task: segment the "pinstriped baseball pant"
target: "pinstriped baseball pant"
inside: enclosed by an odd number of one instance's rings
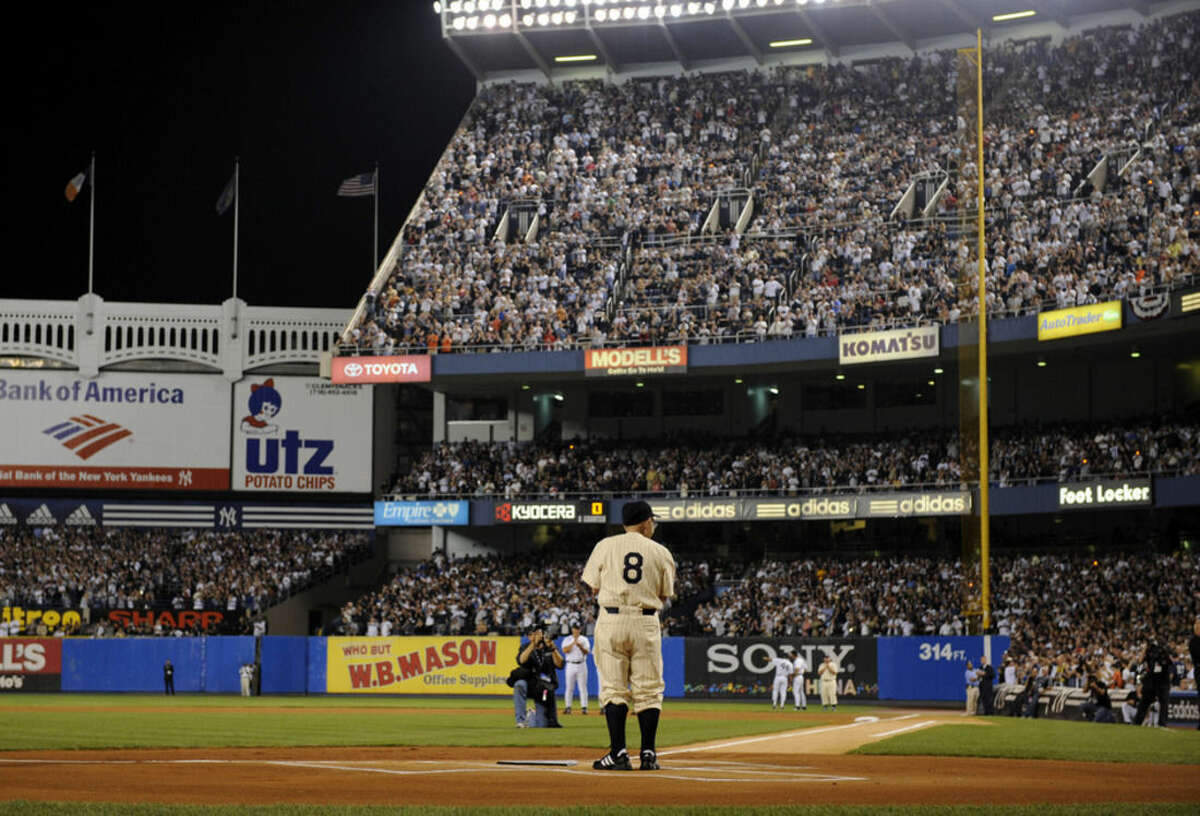
[[[612,614],[601,608],[595,630],[595,657],[600,683],[600,703],[602,707],[610,702],[629,706],[635,712],[653,708],[661,709],[664,689],[660,623],[657,615],[644,615],[637,612]]]

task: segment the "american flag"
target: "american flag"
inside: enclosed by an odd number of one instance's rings
[[[341,183],[337,195],[341,197],[357,197],[374,195],[376,180],[374,172],[370,172],[348,178]]]

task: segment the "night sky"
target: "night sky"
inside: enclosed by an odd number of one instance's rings
[[[213,208],[232,172],[234,156],[241,156],[239,296],[252,305],[352,307],[372,275],[372,199],[336,197],[342,179],[381,166],[380,256],[384,254],[475,93],[473,78],[442,41],[431,2],[369,0],[217,2],[148,6],[99,3],[77,7],[47,4],[9,29],[10,42],[46,42],[9,65],[10,109],[19,149],[11,155],[9,201],[19,209],[9,226],[2,298],[74,299],[87,291],[87,190],[71,205],[63,194],[68,179],[87,167],[91,149],[97,152],[95,291],[109,301],[218,303],[231,295],[232,213],[219,217]]]

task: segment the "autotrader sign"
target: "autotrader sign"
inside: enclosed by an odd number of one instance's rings
[[[678,374],[687,373],[687,346],[667,347],[633,348],[611,348],[589,349],[585,351],[585,375],[590,376],[648,375],[655,374]]]
[[[1044,341],[1115,330],[1122,328],[1122,310],[1120,301],[1112,301],[1103,303],[1088,305],[1042,313],[1038,315],[1038,341]]]
[[[839,364],[869,363],[939,356],[939,326],[920,326],[906,329],[840,334],[838,338]]]
[[[1117,481],[1098,481],[1089,483],[1058,485],[1057,504],[1060,509],[1101,509],[1134,506],[1150,506],[1152,502],[1151,479],[1130,479]]]
[[[431,357],[424,355],[365,357],[334,357],[331,362],[331,381],[336,384],[419,382],[429,382],[431,378]]]
[[[375,525],[380,526],[465,526],[469,524],[470,503],[466,501],[376,501],[375,506]]]

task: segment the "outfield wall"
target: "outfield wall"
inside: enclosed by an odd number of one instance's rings
[[[163,690],[163,665],[168,658],[175,667],[175,688],[180,693],[238,693],[240,666],[258,660],[261,689],[264,694],[508,694],[506,680],[521,645],[517,637],[261,637],[212,637],[186,638],[42,639],[26,638],[0,639],[0,691],[159,692]],[[963,700],[963,672],[967,659],[977,662],[984,649],[983,638],[667,638],[663,640],[665,697],[760,699],[769,695],[773,676],[770,660],[793,649],[809,663],[808,693],[817,694],[813,669],[828,653],[840,666],[838,692],[843,699]],[[594,663],[589,657],[588,695],[599,693]],[[993,637],[989,648],[998,658],[1008,646],[1007,637]],[[560,695],[565,680],[560,670]]]

